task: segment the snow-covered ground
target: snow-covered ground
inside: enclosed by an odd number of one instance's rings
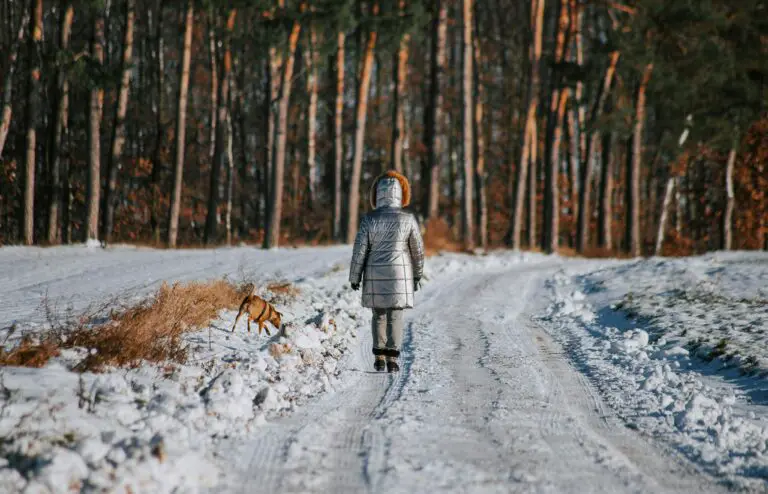
[[[47,322],[40,303],[73,313],[117,296],[121,302],[146,297],[163,281],[218,279],[291,282],[299,291],[297,298],[276,301],[287,323],[287,337],[246,334],[244,321],[230,334],[235,312],[223,310],[210,327],[186,335],[191,354],[187,363],[112,370],[98,374],[77,374],[65,370],[72,355],[65,353],[42,369],[0,368],[0,492],[391,492],[720,492],[730,485],[765,492],[767,424],[764,405],[765,309],[768,256],[756,254],[715,255],[687,260],[583,261],[508,252],[480,256],[446,255],[429,258],[416,308],[409,313],[400,374],[373,374],[369,315],[347,284],[348,247],[265,250],[247,248],[171,251],[117,247],[106,250],[71,247],[50,249],[0,248],[0,342],[15,322],[16,332],[41,330]],[[710,358],[722,338],[727,338],[723,357]]]
[[[768,360],[768,255],[764,253],[716,253],[701,257],[685,259],[653,259],[624,263],[616,263],[571,276],[564,270],[556,274],[549,284],[552,301],[548,313],[540,318],[568,350],[576,363],[597,385],[608,403],[629,426],[647,434],[681,452],[701,468],[734,487],[761,492],[768,491],[768,384],[766,377]]]

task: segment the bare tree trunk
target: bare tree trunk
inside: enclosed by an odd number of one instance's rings
[[[555,115],[556,123],[553,132],[549,163],[546,164],[545,183],[545,220],[543,240],[543,250],[548,253],[558,252],[559,244],[559,209],[560,205],[559,196],[560,145],[561,145],[564,116],[569,92],[562,89],[559,93],[559,100]]]
[[[448,130],[448,152],[449,170],[448,174],[449,192],[449,202],[448,221],[454,236],[457,223],[456,214],[458,199],[457,201],[458,193],[456,183],[459,175],[456,150],[457,146],[456,137],[452,127],[451,121],[447,118],[449,125],[445,126]],[[455,87],[454,84],[450,84],[451,87]]]
[[[542,47],[543,23],[545,0],[531,0],[531,25],[533,32],[533,41],[529,48],[529,56],[531,63],[531,70],[529,82],[527,111],[516,185],[512,202],[514,206],[511,219],[510,232],[508,236],[508,242],[513,249],[520,249],[522,236],[524,203],[527,182],[530,178],[529,190],[531,199],[529,210],[529,238],[535,241],[535,191],[536,171],[535,166],[537,153],[536,118],[540,89],[540,66]]]
[[[612,232],[612,216],[613,212],[612,200],[613,194],[614,158],[613,154],[615,135],[611,134],[607,134],[603,139],[602,146],[602,162],[599,199],[600,204],[598,224],[598,244],[609,251],[613,249]]]
[[[529,170],[528,178],[529,182],[528,187],[528,217],[527,221],[528,243],[529,250],[535,248],[537,244],[537,219],[538,213],[537,208],[537,204],[539,165],[538,157],[539,153],[539,149],[538,126],[535,119],[531,129],[530,138],[530,162],[528,166]]]
[[[362,60],[356,110],[354,150],[350,187],[348,225],[346,235],[346,243],[350,244],[354,241],[358,227],[360,196],[360,186],[364,148],[364,141],[369,92],[374,52],[378,33],[374,30],[370,30],[368,36]],[[379,9],[378,1],[375,1],[372,7],[372,15],[377,17]]]
[[[307,73],[307,91],[309,95],[309,101],[307,111],[307,153],[308,189],[309,208],[313,209],[317,199],[318,177],[316,158],[317,120],[318,98],[318,76],[317,72],[318,60],[317,34],[314,25],[311,25],[309,35],[309,46],[305,53],[305,61]]]
[[[572,94],[572,102],[569,108],[567,116],[569,133],[569,164],[570,200],[572,215],[575,220],[578,216],[578,209],[579,203],[578,194],[579,170],[584,166],[586,149],[585,121],[586,117],[583,101],[583,95],[584,85],[581,79],[577,79],[576,88],[571,88]],[[580,69],[583,64],[582,27],[582,11],[577,0],[569,0],[570,9],[570,32],[571,40],[576,47],[570,58],[571,63],[575,62]],[[573,240],[574,246],[578,235],[577,220],[573,225]]]
[[[403,172],[403,143],[405,139],[405,127],[404,104],[408,65],[410,35],[406,34],[400,40],[398,49],[394,56],[394,87],[395,89],[393,97],[393,127],[391,157],[393,165],[395,170],[401,173]],[[399,5],[400,15],[403,15],[403,11],[405,7],[405,0],[400,0]]]
[[[48,237],[48,244],[57,244],[60,240],[60,234],[59,221],[60,211],[66,201],[65,192],[61,185],[62,168],[61,163],[62,145],[64,137],[68,130],[69,104],[69,84],[67,70],[60,65],[57,69],[57,91],[54,129],[51,142],[51,163],[50,167],[51,179],[51,189],[49,206]],[[60,16],[59,49],[68,51],[74,14],[72,0],[60,0]]]
[[[682,186],[683,176],[679,176],[676,183],[675,192],[676,211],[675,226],[675,230],[679,238],[683,233],[683,220],[684,210],[683,199]]]
[[[462,90],[463,104],[462,108],[463,174],[464,178],[463,189],[463,216],[463,241],[465,249],[474,249],[475,241],[474,229],[473,196],[474,191],[473,180],[474,175],[473,144],[473,55],[473,25],[472,18],[473,0],[463,0],[463,12],[462,19],[463,25],[462,74]]]
[[[233,138],[233,132],[231,115],[231,111],[227,111],[226,119],[227,133],[226,153],[227,159],[226,196],[225,224],[226,230],[226,242],[228,246],[232,244],[232,223],[231,219],[232,215],[233,195],[234,167]],[[231,98],[234,100],[233,88],[230,88]],[[231,77],[227,82],[231,86],[232,86]]]
[[[113,130],[111,150],[107,165],[107,185],[106,189],[104,214],[102,222],[103,230],[103,239],[106,244],[110,243],[114,222],[114,217],[117,199],[116,194],[117,179],[120,166],[119,162],[121,158],[125,141],[125,119],[127,111],[132,65],[132,60],[134,29],[134,24],[136,0],[126,0],[126,19],[122,60],[122,76],[118,94],[118,104],[116,110]]]
[[[586,139],[586,108],[584,104],[584,84],[582,79],[578,79],[576,85],[573,104],[577,109],[577,125],[571,127],[574,131],[572,139],[578,143],[578,156],[572,164],[576,165],[573,177],[578,178],[578,171],[584,164],[587,158],[586,153],[587,142]],[[571,22],[571,31],[575,38],[576,56],[576,60],[577,67],[581,69],[584,63],[583,48],[583,38],[582,34],[583,26],[583,6],[579,5],[578,0],[570,0]],[[577,180],[573,180],[573,193],[574,211],[578,216],[578,202],[576,198],[578,191]],[[574,146],[573,150],[575,153],[576,149]]]
[[[345,33],[340,31],[337,35],[337,46],[335,70],[336,82],[336,87],[334,111],[334,198],[333,221],[333,237],[336,241],[341,239],[342,215],[342,175],[344,155],[343,134],[344,83],[345,71]]]
[[[277,120],[275,126],[275,140],[274,163],[272,171],[272,184],[270,198],[269,216],[266,227],[266,233],[264,239],[264,248],[271,248],[279,246],[281,220],[287,134],[287,122],[293,74],[295,54],[301,28],[301,25],[297,19],[293,24],[288,43],[288,54],[283,66],[283,73],[281,83]]]
[[[269,94],[265,112],[267,124],[266,129],[266,159],[264,169],[264,189],[263,194],[265,201],[264,222],[265,236],[263,240],[264,244],[267,242],[266,233],[268,223],[272,214],[270,209],[273,204],[272,196],[274,193],[273,186],[274,164],[275,134],[275,126],[277,119],[277,115],[273,106],[278,99],[280,91],[281,69],[283,63],[281,54],[273,44],[269,49],[269,59],[267,71],[268,89]],[[283,8],[284,1],[278,0],[278,7]]]
[[[484,88],[480,76],[481,61],[483,61],[478,36],[473,39],[475,67],[474,71],[476,90],[474,112],[475,156],[476,178],[476,187],[478,234],[478,240],[482,249],[487,249],[488,243],[488,214],[486,180],[485,159],[485,138],[483,130],[484,107],[483,109]]]
[[[446,0],[435,0],[435,15],[433,22],[431,45],[430,78],[429,101],[425,120],[425,146],[427,150],[427,190],[424,215],[429,219],[437,218],[439,211],[440,185],[440,171],[443,152],[441,144],[444,130],[442,106],[443,104],[442,91],[446,60],[447,31],[448,13]]]
[[[155,34],[157,67],[156,72],[157,95],[155,148],[152,166],[151,182],[153,202],[150,219],[154,241],[159,243],[160,237],[159,203],[162,194],[160,184],[161,165],[163,144],[165,129],[163,118],[164,84],[165,72],[163,30],[163,10],[164,0],[157,0],[157,20]]]
[[[186,117],[188,100],[192,37],[194,18],[194,0],[188,0],[186,9],[184,38],[178,100],[178,109],[176,127],[176,141],[175,164],[173,176],[173,187],[170,205],[168,236],[168,245],[171,249],[176,247],[178,234],[179,218],[181,203],[185,150],[186,124]]]
[[[579,183],[579,198],[577,228],[577,238],[576,247],[578,252],[583,252],[589,242],[589,227],[591,212],[590,200],[591,196],[591,178],[593,173],[595,160],[594,152],[600,141],[600,133],[595,127],[604,110],[607,99],[615,73],[619,57],[619,51],[613,51],[610,55],[610,62],[603,79],[591,117],[591,125],[593,129],[586,149],[584,165],[581,171]]]
[[[216,159],[216,154],[217,118],[219,82],[218,78],[217,53],[216,24],[216,16],[214,7],[209,9],[209,27],[208,31],[209,41],[209,57],[211,80],[211,87],[210,98],[211,104],[210,109],[209,160],[213,168],[214,159]]]
[[[301,155],[299,146],[295,145],[294,148],[294,155],[291,172],[292,182],[291,193],[292,191],[291,211],[293,212],[292,217],[292,235],[297,235],[301,224],[301,219],[298,213],[300,205],[300,189]],[[301,120],[303,124],[304,117],[302,114]]]
[[[87,204],[86,235],[86,241],[98,241],[98,230],[100,198],[101,148],[101,122],[103,110],[104,89],[96,87],[91,90],[90,101],[89,130],[89,163]],[[105,40],[104,31],[104,21],[103,12],[99,10],[94,12],[92,48],[92,58],[98,64],[103,65],[104,61]]]
[[[736,157],[736,148],[732,147],[729,153],[726,171],[726,186],[727,202],[723,225],[724,239],[723,246],[724,250],[731,250],[733,242],[732,228],[733,220],[733,215],[735,203],[735,199],[733,179]]]
[[[568,0],[561,0],[559,10],[554,59],[555,66],[553,69],[551,98],[547,122],[547,130],[544,166],[545,171],[544,212],[544,224],[541,242],[542,250],[548,253],[556,252],[559,244],[559,185],[558,181],[560,164],[559,159],[563,120],[568,93],[565,89],[560,87],[561,77],[558,67],[564,59],[566,35],[569,21]]]
[[[663,246],[668,218],[669,210],[672,202],[676,177],[670,177],[667,181],[663,203],[658,227],[656,244],[655,247],[655,255],[657,256],[661,255]]]
[[[579,171],[582,166],[581,157],[581,153],[579,147],[579,137],[582,131],[580,130],[575,107],[575,93],[572,102],[567,112],[567,119],[569,146],[568,154],[569,156],[568,164],[569,190],[569,199],[572,216],[575,220],[578,216],[578,193]],[[578,235],[578,229],[575,221],[572,226],[573,230],[568,234],[572,239],[574,246]]]
[[[413,105],[405,101],[403,107],[404,116],[404,120],[403,159],[403,166],[405,177],[414,177],[413,170],[413,161],[410,154],[410,146],[412,135]],[[423,189],[424,180],[424,176],[420,176],[420,185]]]
[[[41,75],[43,24],[43,5],[42,0],[34,0],[31,4],[30,30],[31,35],[29,44],[30,74],[28,96],[28,116],[26,142],[27,145],[24,190],[23,228],[25,245],[32,245],[34,241],[34,201],[37,139],[37,127],[39,118],[41,97],[42,97],[40,79]]]
[[[216,134],[214,158],[211,164],[208,205],[204,233],[204,244],[208,245],[218,241],[218,225],[220,221],[219,208],[220,199],[221,175],[226,158],[227,134],[228,129],[227,122],[230,104],[229,90],[232,67],[231,38],[238,9],[231,8],[229,12],[226,27],[226,35],[224,42],[223,64],[221,77],[219,81],[219,93],[217,99],[218,106],[217,113],[217,130]]]
[[[645,120],[646,91],[649,83],[653,68],[653,64],[646,64],[637,95],[635,123],[633,129],[631,161],[628,160],[630,166],[628,172],[627,185],[629,189],[627,209],[627,220],[626,243],[631,255],[636,256],[641,255],[640,223],[640,176],[642,159],[643,141],[642,143]]]
[[[12,115],[12,101],[13,77],[15,72],[19,49],[24,37],[25,29],[30,20],[30,16],[29,9],[25,9],[17,32],[17,36],[12,46],[8,61],[6,65],[7,69],[4,82],[3,93],[3,103],[2,116],[0,120],[0,157],[2,157],[4,147],[10,127]]]

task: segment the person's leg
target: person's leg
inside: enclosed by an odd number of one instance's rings
[[[374,365],[375,370],[383,370],[385,363],[385,354],[378,354],[378,350],[384,350],[387,345],[387,311],[380,309],[373,309],[372,320],[372,345],[373,353],[376,355]]]
[[[401,349],[402,343],[404,324],[404,310],[400,309],[391,309],[387,311],[387,349],[394,352],[394,354],[390,354],[387,359],[387,367],[390,372],[399,371],[399,366],[397,363],[397,358]]]
[[[387,337],[386,348],[398,351],[399,352],[401,348],[403,335],[404,323],[404,309],[389,309],[387,312]]]

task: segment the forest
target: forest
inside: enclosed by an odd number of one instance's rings
[[[428,243],[464,250],[505,247],[587,255],[685,255],[720,249],[768,249],[768,2],[761,0],[303,0],[0,0],[0,245],[33,245],[134,243],[168,248],[244,244],[267,247],[351,243],[368,205],[368,187],[376,175],[391,168],[407,174],[414,192],[413,210],[425,230]]]

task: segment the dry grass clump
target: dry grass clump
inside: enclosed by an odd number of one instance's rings
[[[425,231],[423,237],[425,252],[426,257],[432,256],[442,251],[457,252],[463,252],[463,244],[455,238],[450,226],[444,218],[429,219],[425,224]]]
[[[181,338],[183,333],[205,326],[223,309],[236,309],[253,287],[248,285],[236,286],[224,279],[210,282],[168,285],[164,282],[155,296],[144,303],[112,315],[107,322],[99,323],[96,315],[82,318],[77,322],[57,328],[40,337],[38,343],[34,343],[28,336],[9,352],[0,349],[0,366],[17,365],[35,367],[41,367],[52,357],[58,355],[60,348],[82,348],[88,350],[88,355],[73,368],[79,371],[97,371],[107,366],[137,366],[143,361],[158,362],[167,361],[184,362],[188,352]]]
[[[244,287],[239,288],[224,280],[211,282],[168,285],[164,282],[156,296],[147,303],[128,309],[117,315],[108,323],[91,328],[79,328],[67,340],[68,345],[90,349],[92,353],[77,366],[83,370],[93,370],[108,366],[128,366],[137,365],[143,360],[154,362],[168,361],[185,362],[187,351],[181,340],[182,334],[208,324],[223,309],[236,309],[248,292]]]
[[[55,338],[46,338],[39,342],[34,342],[29,336],[25,336],[21,340],[19,344],[10,351],[6,352],[4,348],[0,347],[0,366],[19,366],[39,368],[45,365],[50,358],[58,356],[60,352],[58,343]]]

